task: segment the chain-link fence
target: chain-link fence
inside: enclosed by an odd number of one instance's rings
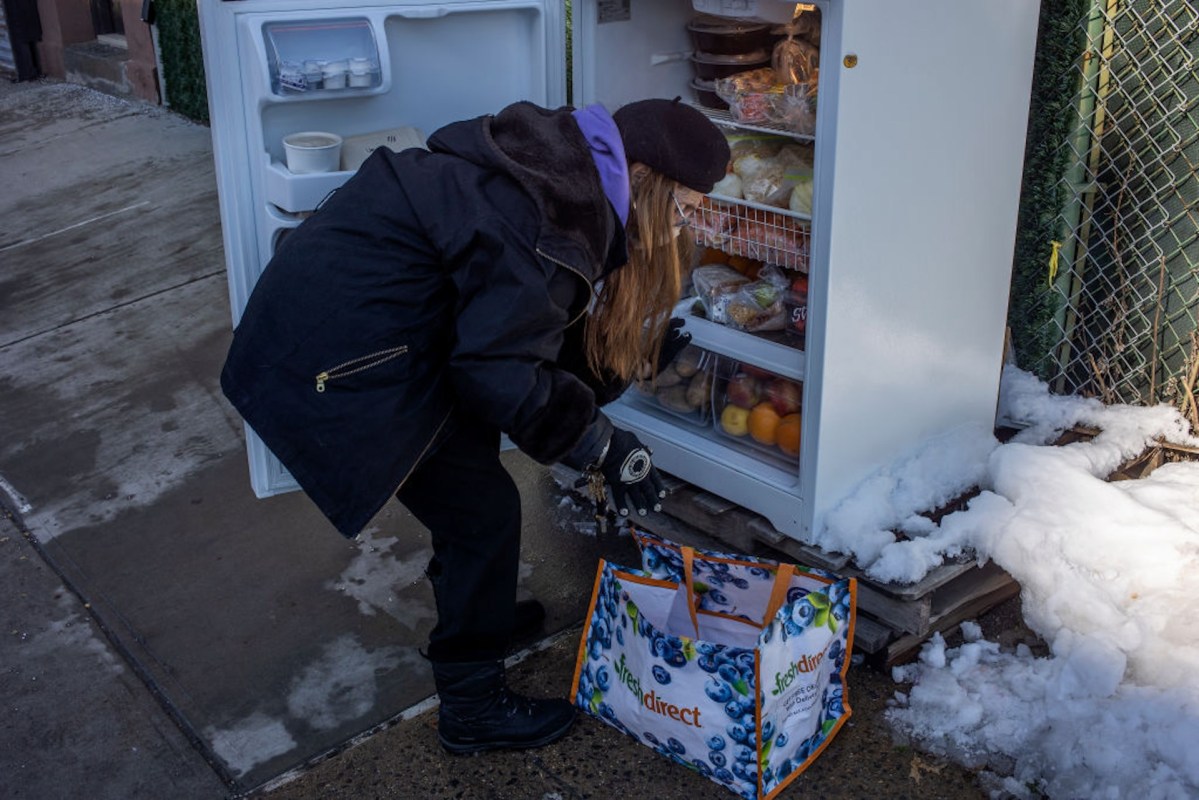
[[[1057,188],[1067,199],[1054,225],[1057,239],[1050,244],[1042,288],[1051,311],[1035,339],[1048,347],[1032,366],[1057,392],[1075,392],[1113,402],[1148,404],[1164,402],[1179,407],[1199,432],[1199,411],[1195,403],[1199,371],[1199,132],[1199,0],[1089,0],[1089,11],[1079,23],[1085,31],[1085,49],[1074,65],[1076,128],[1061,145],[1066,170]]]

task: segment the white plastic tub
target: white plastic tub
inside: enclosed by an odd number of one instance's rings
[[[289,134],[283,138],[287,167],[290,172],[298,174],[328,172],[335,171],[339,168],[342,139],[339,135],[327,132],[306,131]]]
[[[789,23],[794,16],[796,3],[777,0],[691,0],[694,10],[711,15],[744,19],[754,19],[774,23]]]

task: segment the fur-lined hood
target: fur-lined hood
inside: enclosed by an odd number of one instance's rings
[[[539,251],[582,272],[591,283],[598,279],[616,235],[617,222],[605,195],[587,143],[569,107],[550,110],[523,101],[509,106],[497,114],[454,123],[438,130],[427,140],[430,151],[449,153],[470,162],[511,176],[535,202],[541,215],[542,229],[536,244]]]

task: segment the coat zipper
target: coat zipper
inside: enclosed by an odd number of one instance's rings
[[[580,270],[569,264],[553,257],[544,252],[540,248],[536,248],[535,252],[539,255],[577,275],[588,287],[590,296],[593,301],[596,297],[595,287],[590,280]],[[568,327],[572,325],[585,315],[591,304],[590,300],[584,307],[582,311],[568,323]]]
[[[407,345],[399,346],[382,350],[350,360],[315,375],[317,393],[323,393],[326,389],[326,383],[330,380],[347,377],[380,365],[399,356],[406,354],[409,349]]]

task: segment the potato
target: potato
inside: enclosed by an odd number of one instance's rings
[[[660,390],[656,396],[660,404],[669,409],[681,413],[692,413],[699,407],[688,402],[687,386],[677,385]]]
[[[670,365],[659,374],[655,381],[656,386],[660,388],[672,387],[683,383],[683,378],[673,365]]]
[[[711,377],[708,372],[696,373],[691,379],[686,389],[685,395],[686,403],[696,409],[706,408],[710,399],[711,387]]]
[[[690,378],[696,374],[702,354],[701,349],[693,345],[688,345],[679,355],[676,360],[672,365],[679,375],[685,378]]]

